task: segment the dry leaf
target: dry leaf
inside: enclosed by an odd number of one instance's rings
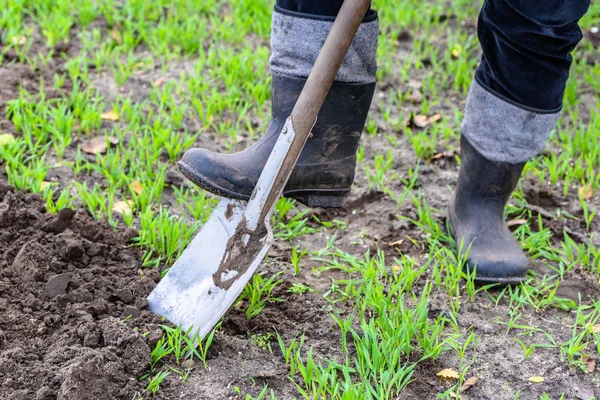
[[[425,115],[419,114],[413,117],[413,122],[416,127],[420,128],[424,128],[429,124],[428,119],[429,118]]]
[[[388,243],[388,246],[392,247],[401,245],[404,241],[404,239],[401,239],[391,242]]]
[[[456,44],[453,48],[451,52],[451,53],[454,58],[458,58],[462,52],[462,47],[460,44]]]
[[[89,154],[102,154],[107,151],[108,143],[113,144],[113,145],[118,144],[118,138],[111,136],[106,137],[100,136],[85,141],[82,143],[81,148],[83,151]]]
[[[116,25],[112,28],[111,32],[111,36],[120,46],[122,43],[122,35],[120,31],[120,25]]]
[[[393,265],[392,269],[398,272],[400,272],[402,269],[403,268],[398,265]]]
[[[447,380],[455,380],[459,379],[459,375],[458,372],[450,368],[446,368],[438,372],[436,375],[441,377],[442,379]]]
[[[12,143],[15,141],[15,137],[13,135],[6,133],[4,134],[0,134],[0,146],[4,146]]]
[[[600,333],[600,324],[599,324],[592,326],[592,331],[595,333]]]
[[[526,219],[514,219],[507,222],[507,226],[511,226],[522,225],[526,224],[529,221]]]
[[[529,381],[535,383],[539,383],[544,382],[544,378],[540,376],[533,376],[528,379]]]
[[[595,370],[595,366],[596,364],[595,359],[589,356],[585,355],[583,356],[581,356],[581,361],[585,364],[587,372],[591,373],[592,372]]]
[[[51,185],[51,182],[46,181],[42,181],[40,184],[40,190],[43,191]]]
[[[594,192],[591,184],[587,184],[581,187],[580,186],[578,193],[580,197],[584,200],[589,200],[594,194]]]
[[[130,187],[133,192],[139,195],[143,190],[144,187],[143,186],[139,180],[135,180],[131,182]]]
[[[431,161],[433,161],[444,158],[451,158],[455,156],[456,152],[452,150],[448,150],[450,151],[446,151],[438,153],[433,156],[432,155]]]
[[[435,114],[429,118],[429,122],[432,123],[439,121],[441,118],[442,117],[441,114],[437,113]]]
[[[101,115],[101,119],[106,120],[115,121],[119,120],[119,117],[115,110],[111,110],[107,112],[102,114]]]
[[[118,213],[123,214],[128,213],[126,214],[131,214],[132,212],[132,205],[130,201],[117,201],[113,206],[112,211]]]
[[[429,125],[438,121],[441,119],[441,114],[437,113],[430,117],[420,114],[414,116],[412,121],[415,126],[419,128],[424,128]]]
[[[16,35],[11,38],[11,42],[15,45],[23,45],[25,44],[27,40],[26,36],[22,35]]]
[[[460,393],[462,393],[464,392],[474,385],[479,381],[479,378],[477,377],[471,377],[467,379],[460,388]]]
[[[161,78],[156,79],[154,83],[155,86],[159,87],[163,85],[165,81],[165,78],[163,77],[159,77]]]

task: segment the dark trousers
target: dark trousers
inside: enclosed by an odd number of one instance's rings
[[[530,108],[540,111],[555,112],[560,110],[572,59],[570,54],[583,36],[577,22],[589,9],[590,0],[485,0],[478,22],[478,36],[483,51],[483,55],[475,77],[481,85],[508,101],[525,108]],[[287,10],[308,14],[328,16],[335,16],[344,0],[276,0],[277,6]]]

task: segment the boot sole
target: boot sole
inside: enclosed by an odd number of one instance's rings
[[[487,285],[494,284],[501,286],[501,287],[518,285],[525,281],[527,277],[506,277],[502,278],[496,277],[475,276],[474,282],[479,286],[483,286]],[[448,224],[447,224],[451,235],[456,241],[456,237],[453,226],[456,220],[455,214],[451,211],[454,200],[454,195],[453,195],[447,208],[446,212]],[[465,267],[469,267],[466,264]]]
[[[283,192],[283,197],[291,198],[308,207],[321,208],[341,208],[350,189],[311,189],[309,190],[292,190]],[[178,166],[185,177],[199,187],[218,196],[240,200],[248,201],[251,195],[245,195],[221,187],[205,177],[201,175],[197,175],[193,173],[191,168],[186,163],[179,161]]]

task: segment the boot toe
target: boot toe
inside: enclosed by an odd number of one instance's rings
[[[528,259],[519,247],[510,251],[495,249],[488,249],[479,251],[472,249],[468,257],[466,267],[471,271],[476,270],[475,282],[487,284],[489,283],[510,284],[516,284],[526,279],[528,268]]]
[[[214,194],[225,197],[246,200],[248,200],[253,190],[255,184],[243,173],[233,166],[231,161],[227,159],[228,155],[219,154],[205,149],[195,148],[187,151],[178,163],[178,166],[183,174],[191,181],[198,186]]]

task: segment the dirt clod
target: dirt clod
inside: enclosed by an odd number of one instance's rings
[[[71,278],[71,273],[65,273],[63,274],[55,275],[50,278],[46,286],[46,295],[49,297],[55,297],[66,293],[67,286]]]
[[[0,399],[68,400],[130,398],[143,392],[144,385],[136,379],[146,372],[150,358],[149,336],[155,345],[160,337],[160,319],[143,308],[132,307],[133,303],[144,306],[146,297],[153,288],[158,275],[149,270],[143,280],[139,276],[140,254],[125,245],[123,232],[114,231],[83,212],[64,210],[55,215],[46,213],[41,198],[13,190],[0,180],[0,224],[4,233],[0,236],[0,309],[3,316],[0,320]]]

